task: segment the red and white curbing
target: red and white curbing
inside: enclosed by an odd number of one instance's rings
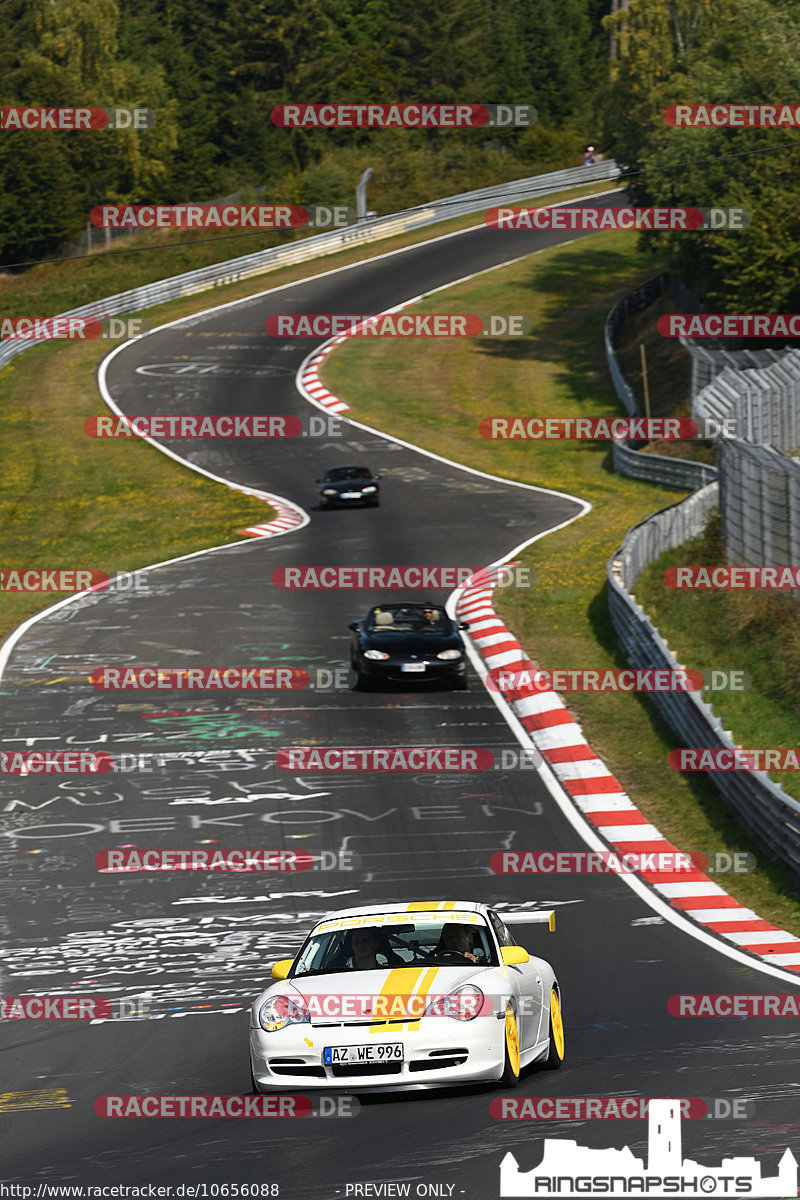
[[[618,781],[592,749],[558,694],[524,688],[502,693],[570,799],[603,839],[619,853],[679,852],[635,806]],[[746,908],[700,871],[667,873],[644,871],[637,874],[657,892],[664,901],[705,928],[772,965],[800,973],[800,939],[762,919],[753,910]],[[488,670],[502,668],[515,672],[532,672],[536,669],[494,610],[492,596],[496,578],[464,590],[457,603],[457,617],[469,623],[469,636],[483,658]],[[500,568],[487,568],[490,574]]]
[[[300,372],[299,381],[311,397],[328,411],[337,412],[350,411],[350,406],[330,392],[320,381],[318,372],[327,355],[330,353],[350,335],[343,335],[325,344]]]
[[[265,493],[244,488],[235,489],[247,495],[251,495],[263,500],[277,510],[278,516],[270,522],[237,530],[238,533],[261,538],[265,538],[277,536],[307,523],[307,516],[302,509],[283,498]]]

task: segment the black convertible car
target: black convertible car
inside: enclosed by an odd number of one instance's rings
[[[377,482],[381,475],[374,475],[366,466],[340,466],[328,470],[322,478],[315,480],[320,485],[320,508],[326,509],[340,505],[348,506],[363,505],[379,506],[380,502],[380,489]]]
[[[352,622],[349,626],[352,632],[351,663],[356,674],[355,689],[367,690],[373,682],[382,680],[407,684],[411,682],[443,682],[459,689],[467,689],[465,646],[458,630],[468,628],[467,624],[453,622],[440,605],[424,603],[390,603],[372,607],[364,620]]]

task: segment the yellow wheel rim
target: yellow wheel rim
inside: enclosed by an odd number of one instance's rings
[[[519,1075],[520,1067],[520,1053],[518,1032],[516,1020],[512,1007],[508,1005],[505,1014],[505,1034],[508,1059],[514,1077]]]
[[[554,990],[551,991],[550,1006],[551,1020],[553,1040],[554,1047],[559,1060],[563,1060],[565,1051],[565,1038],[562,1018],[558,996]]]

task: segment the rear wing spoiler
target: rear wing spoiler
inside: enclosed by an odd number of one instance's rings
[[[504,922],[508,924],[527,923],[547,923],[550,932],[555,932],[556,926],[556,914],[555,910],[539,910],[530,912],[524,911],[507,914],[500,914]]]

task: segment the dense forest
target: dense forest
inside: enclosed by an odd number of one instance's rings
[[[140,0],[135,6],[115,0],[0,0],[5,36],[0,52],[0,105],[147,107],[156,113],[156,125],[146,131],[26,132],[7,130],[0,134],[0,265],[40,258],[75,240],[95,204],[203,201],[235,193],[280,202],[353,204],[355,184],[365,166],[373,166],[369,204],[382,214],[457,191],[580,163],[588,141],[626,167],[625,180],[636,203],[743,206],[753,214],[749,233],[664,235],[676,270],[710,302],[746,311],[796,308],[800,300],[797,186],[800,138],[794,129],[674,129],[665,123],[662,110],[674,103],[792,102],[800,93],[800,0],[436,0]],[[532,129],[327,130],[278,128],[269,119],[273,106],[285,102],[450,101],[534,104],[540,117]]]

